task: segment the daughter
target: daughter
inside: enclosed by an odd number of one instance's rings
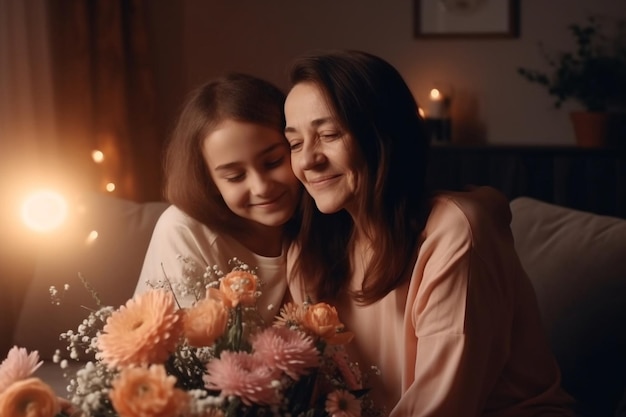
[[[285,251],[293,228],[290,221],[300,198],[300,184],[291,171],[289,147],[283,133],[284,124],[283,107],[286,95],[270,83],[248,75],[233,73],[205,84],[192,93],[181,114],[166,152],[165,165],[165,199],[172,204],[162,215],[155,226],[135,294],[143,292],[150,286],[146,281],[155,282],[166,278],[175,285],[194,267],[196,275],[215,265],[224,272],[230,271],[229,260],[235,257],[252,267],[257,267],[257,274],[263,286],[259,311],[267,323],[276,315],[286,290]],[[197,298],[190,293],[178,298],[182,306],[188,306]]]

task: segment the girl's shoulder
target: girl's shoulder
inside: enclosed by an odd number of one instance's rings
[[[171,205],[163,211],[157,222],[157,227],[166,228],[186,228],[194,230],[201,230],[206,233],[215,234],[217,233],[198,220],[192,217],[175,205]]]
[[[189,240],[206,245],[212,246],[224,237],[223,236],[187,214],[175,205],[171,205],[163,211],[156,224],[153,231],[153,240],[160,239],[167,241],[173,240]]]

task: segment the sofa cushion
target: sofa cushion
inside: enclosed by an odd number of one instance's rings
[[[13,343],[29,350],[38,350],[43,360],[50,360],[55,350],[65,348],[66,343],[59,340],[59,334],[71,329],[75,330],[88,313],[87,309],[97,309],[95,302],[79,278],[80,273],[99,295],[103,305],[119,306],[132,296],[155,223],[167,204],[162,202],[137,203],[102,194],[89,194],[76,205],[66,228],[55,235],[48,235],[42,245],[36,263],[34,275],[26,293],[13,336]],[[52,304],[49,290],[52,285],[60,290],[61,305]],[[89,237],[93,231],[97,232],[97,238]],[[62,291],[65,284],[69,285],[69,291]]]
[[[626,220],[582,212],[521,196],[510,203],[513,217],[511,226],[519,256],[535,288],[545,326],[554,352],[560,365],[565,389],[577,399],[579,414],[597,417],[612,416],[626,384],[626,278]]]

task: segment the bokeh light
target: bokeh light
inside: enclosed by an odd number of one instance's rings
[[[92,154],[92,158],[95,163],[99,163],[103,162],[104,158],[104,154],[102,151],[98,150],[93,150],[91,156]]]
[[[66,200],[60,193],[50,190],[38,190],[27,196],[22,205],[21,210],[21,217],[26,226],[35,231],[40,232],[48,232],[57,229],[64,223],[68,216],[68,205]]]
[[[96,230],[92,230],[88,235],[85,242],[88,245],[90,245],[94,243],[98,237],[99,235],[97,231]]]

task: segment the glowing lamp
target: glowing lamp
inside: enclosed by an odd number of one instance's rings
[[[64,223],[68,215],[68,205],[64,197],[59,193],[49,190],[42,190],[33,193],[26,198],[21,207],[21,217],[26,226],[35,231],[40,232],[48,232],[58,228]]]

